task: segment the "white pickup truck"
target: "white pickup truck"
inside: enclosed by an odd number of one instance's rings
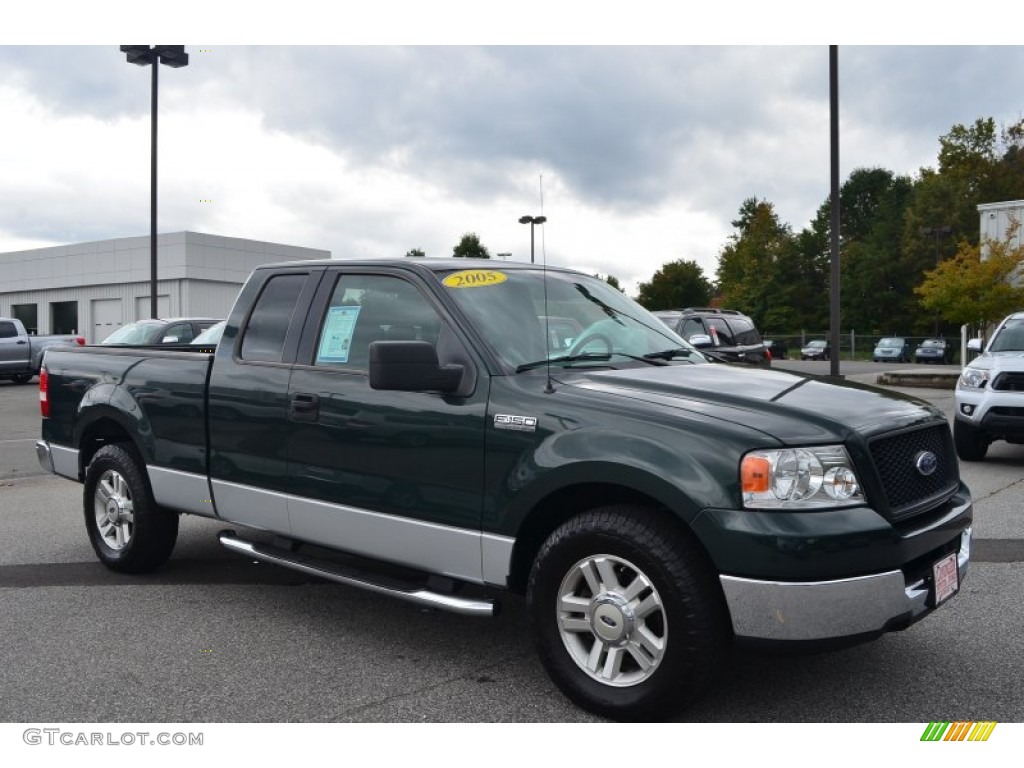
[[[21,321],[17,319],[0,317],[0,380],[10,379],[19,384],[26,383],[39,372],[44,351],[50,346],[70,344],[85,345],[85,338],[80,335],[59,335],[37,336],[30,335]]]
[[[957,383],[955,398],[954,442],[959,459],[966,461],[979,461],[984,459],[990,444],[997,439],[1013,443],[1024,443],[1024,311],[1009,315],[1001,322],[982,354],[965,367]],[[981,339],[971,339],[967,348],[972,351],[981,351]]]

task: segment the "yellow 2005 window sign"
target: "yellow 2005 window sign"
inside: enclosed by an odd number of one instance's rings
[[[451,288],[462,288],[481,287],[499,284],[507,280],[507,275],[501,272],[492,270],[465,270],[448,275],[441,283],[445,286]]]

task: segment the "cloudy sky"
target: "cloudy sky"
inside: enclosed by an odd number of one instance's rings
[[[190,37],[235,38],[201,25],[186,39],[190,62],[186,69],[159,68],[159,231],[189,230],[327,249],[336,257],[399,257],[418,247],[430,257],[448,257],[463,233],[476,232],[490,252],[529,261],[529,228],[516,221],[524,214],[544,214],[550,220],[537,234],[537,260],[617,276],[631,294],[666,261],[695,259],[711,278],[742,200],[765,197],[795,230],[804,227],[829,193],[828,45],[695,45],[692,36],[679,35],[684,45],[645,45],[643,34],[624,34],[625,45],[614,45],[615,18],[601,32],[580,37],[536,34],[536,44],[468,44],[532,42],[520,24],[511,38],[487,33],[484,21],[458,34],[415,34],[403,25],[401,34],[340,37],[336,45],[204,43]],[[150,70],[128,64],[116,45],[69,25],[49,38],[0,34],[0,251],[149,233]],[[1024,118],[1024,46],[848,45],[839,47],[842,179],[857,167],[883,167],[909,175],[936,164],[939,137],[955,124],[991,116],[1001,125]],[[248,39],[274,43],[273,25]]]

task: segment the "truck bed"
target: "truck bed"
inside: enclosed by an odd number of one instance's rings
[[[158,347],[91,347],[52,349],[47,354],[47,394],[50,406],[50,418],[43,420],[43,438],[58,445],[81,446],[93,423],[111,415],[134,436],[146,464],[205,474],[208,468],[206,388],[213,358],[210,348],[169,350]],[[80,457],[81,470],[87,464],[88,454]]]

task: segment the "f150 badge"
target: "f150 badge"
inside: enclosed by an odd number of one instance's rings
[[[501,414],[494,415],[494,427],[498,429],[533,432],[536,431],[537,421],[537,417]]]

